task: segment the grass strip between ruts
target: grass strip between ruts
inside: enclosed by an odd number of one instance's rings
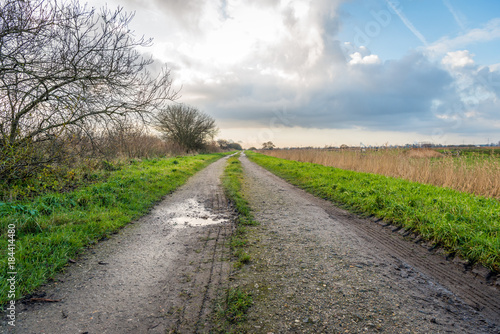
[[[114,171],[107,181],[90,185],[69,193],[61,194],[54,193],[41,196],[27,203],[0,203],[0,229],[1,233],[0,248],[4,255],[0,259],[0,282],[1,289],[0,304],[4,305],[9,299],[10,283],[6,279],[12,276],[7,272],[16,272],[15,279],[16,299],[32,292],[66,266],[69,258],[73,257],[85,247],[94,243],[119,229],[144,214],[165,195],[172,192],[186,182],[188,178],[214,161],[228,153],[219,153],[170,158],[145,160],[127,165],[118,171]],[[9,234],[9,226],[15,230],[15,263],[9,263],[7,254]]]
[[[292,161],[276,158],[253,152],[247,152],[247,156],[254,162],[291,183],[317,196],[339,204],[352,211],[375,216],[416,232],[424,238],[452,253],[459,255],[471,263],[478,262],[496,272],[500,272],[500,202],[494,199],[464,193],[453,190],[380,175],[350,171],[311,163]]]
[[[233,254],[236,259],[234,266],[237,270],[250,262],[251,258],[245,250],[248,244],[248,240],[246,235],[248,226],[258,224],[254,220],[247,202],[242,193],[242,187],[243,171],[238,154],[229,158],[222,179],[222,183],[226,196],[233,204],[238,214],[236,225],[236,229],[231,237],[230,246]],[[246,318],[246,313],[248,309],[252,304],[252,296],[238,287],[233,287],[224,292],[224,297],[216,302],[216,315],[215,313],[217,331],[226,333],[231,332],[237,332],[238,327]]]

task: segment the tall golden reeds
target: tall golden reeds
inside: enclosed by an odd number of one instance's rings
[[[500,158],[494,155],[476,154],[458,156],[442,154],[432,149],[414,149],[410,150],[396,149],[387,149],[379,151],[308,149],[296,149],[294,150],[265,150],[260,152],[267,155],[290,160],[315,163],[354,171],[365,172],[406,179],[417,182],[451,188],[460,191],[500,199]]]

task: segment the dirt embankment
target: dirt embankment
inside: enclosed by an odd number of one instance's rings
[[[333,333],[372,332],[399,333],[498,333],[500,295],[496,288],[485,285],[459,270],[457,265],[445,262],[444,257],[432,254],[422,247],[371,221],[358,218],[292,186],[242,157],[246,175],[245,190],[252,207],[256,209],[255,216],[261,225],[252,229],[249,238],[252,245],[248,248],[254,262],[238,273],[232,284],[242,286],[253,292],[255,304],[250,310],[245,330],[254,333]],[[482,313],[466,303],[481,303]]]
[[[226,159],[221,159],[192,177],[187,184],[161,202],[153,211],[108,240],[87,251],[61,275],[41,289],[36,296],[59,301],[55,303],[25,302],[18,306],[18,313],[15,329],[4,324],[0,328],[1,332],[34,333],[170,333],[185,333],[208,332],[210,328],[210,317],[215,296],[227,282],[230,266],[228,261],[229,255],[225,240],[232,232],[231,216],[221,187],[219,178],[224,168]]]

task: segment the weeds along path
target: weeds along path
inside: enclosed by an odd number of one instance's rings
[[[440,272],[435,279],[433,270],[439,266],[444,257],[434,257],[425,249],[418,250],[408,246],[414,243],[403,240],[402,236],[371,221],[358,218],[291,185],[243,157],[242,161],[245,174],[244,190],[251,207],[255,209],[254,216],[261,224],[252,228],[248,235],[249,246],[247,250],[252,259],[251,263],[240,270],[231,284],[237,285],[253,294],[254,305],[249,309],[245,330],[254,333],[344,333],[361,332],[408,333],[499,333],[500,314],[489,305],[489,312],[480,312],[469,305],[438,280],[444,276]],[[421,250],[425,251],[426,270],[422,270],[412,263],[412,256],[422,257]],[[359,226],[372,224],[381,231],[375,233]],[[459,272],[454,284],[465,283],[470,277],[461,277]],[[393,251],[407,247],[407,252]]]
[[[192,177],[188,182],[154,208],[150,213],[122,230],[110,239],[89,250],[54,281],[43,287],[36,296],[61,301],[56,303],[25,302],[19,306],[16,327],[17,333],[203,333],[210,331],[210,313],[219,287],[226,282],[229,273],[228,250],[224,242],[232,232],[231,215],[219,181],[227,159],[223,158],[212,164]]]

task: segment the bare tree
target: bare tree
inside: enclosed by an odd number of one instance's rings
[[[188,152],[198,150],[205,148],[209,140],[213,138],[218,131],[214,119],[208,115],[201,112],[197,109],[183,104],[169,106],[160,112],[157,117],[157,129],[164,134],[165,138],[184,147]]]
[[[0,176],[5,177],[21,177],[17,171],[52,161],[57,157],[50,152],[34,154],[40,143],[54,142],[58,138],[91,125],[107,123],[125,117],[132,117],[144,121],[151,113],[164,107],[166,101],[175,99],[176,93],[173,89],[170,74],[166,67],[158,76],[152,76],[147,70],[153,59],[142,57],[137,48],[151,45],[151,39],[135,38],[128,26],[133,17],[119,8],[114,11],[103,9],[98,12],[94,9],[79,5],[77,1],[61,2],[54,0],[2,0],[0,6],[0,159]]]

